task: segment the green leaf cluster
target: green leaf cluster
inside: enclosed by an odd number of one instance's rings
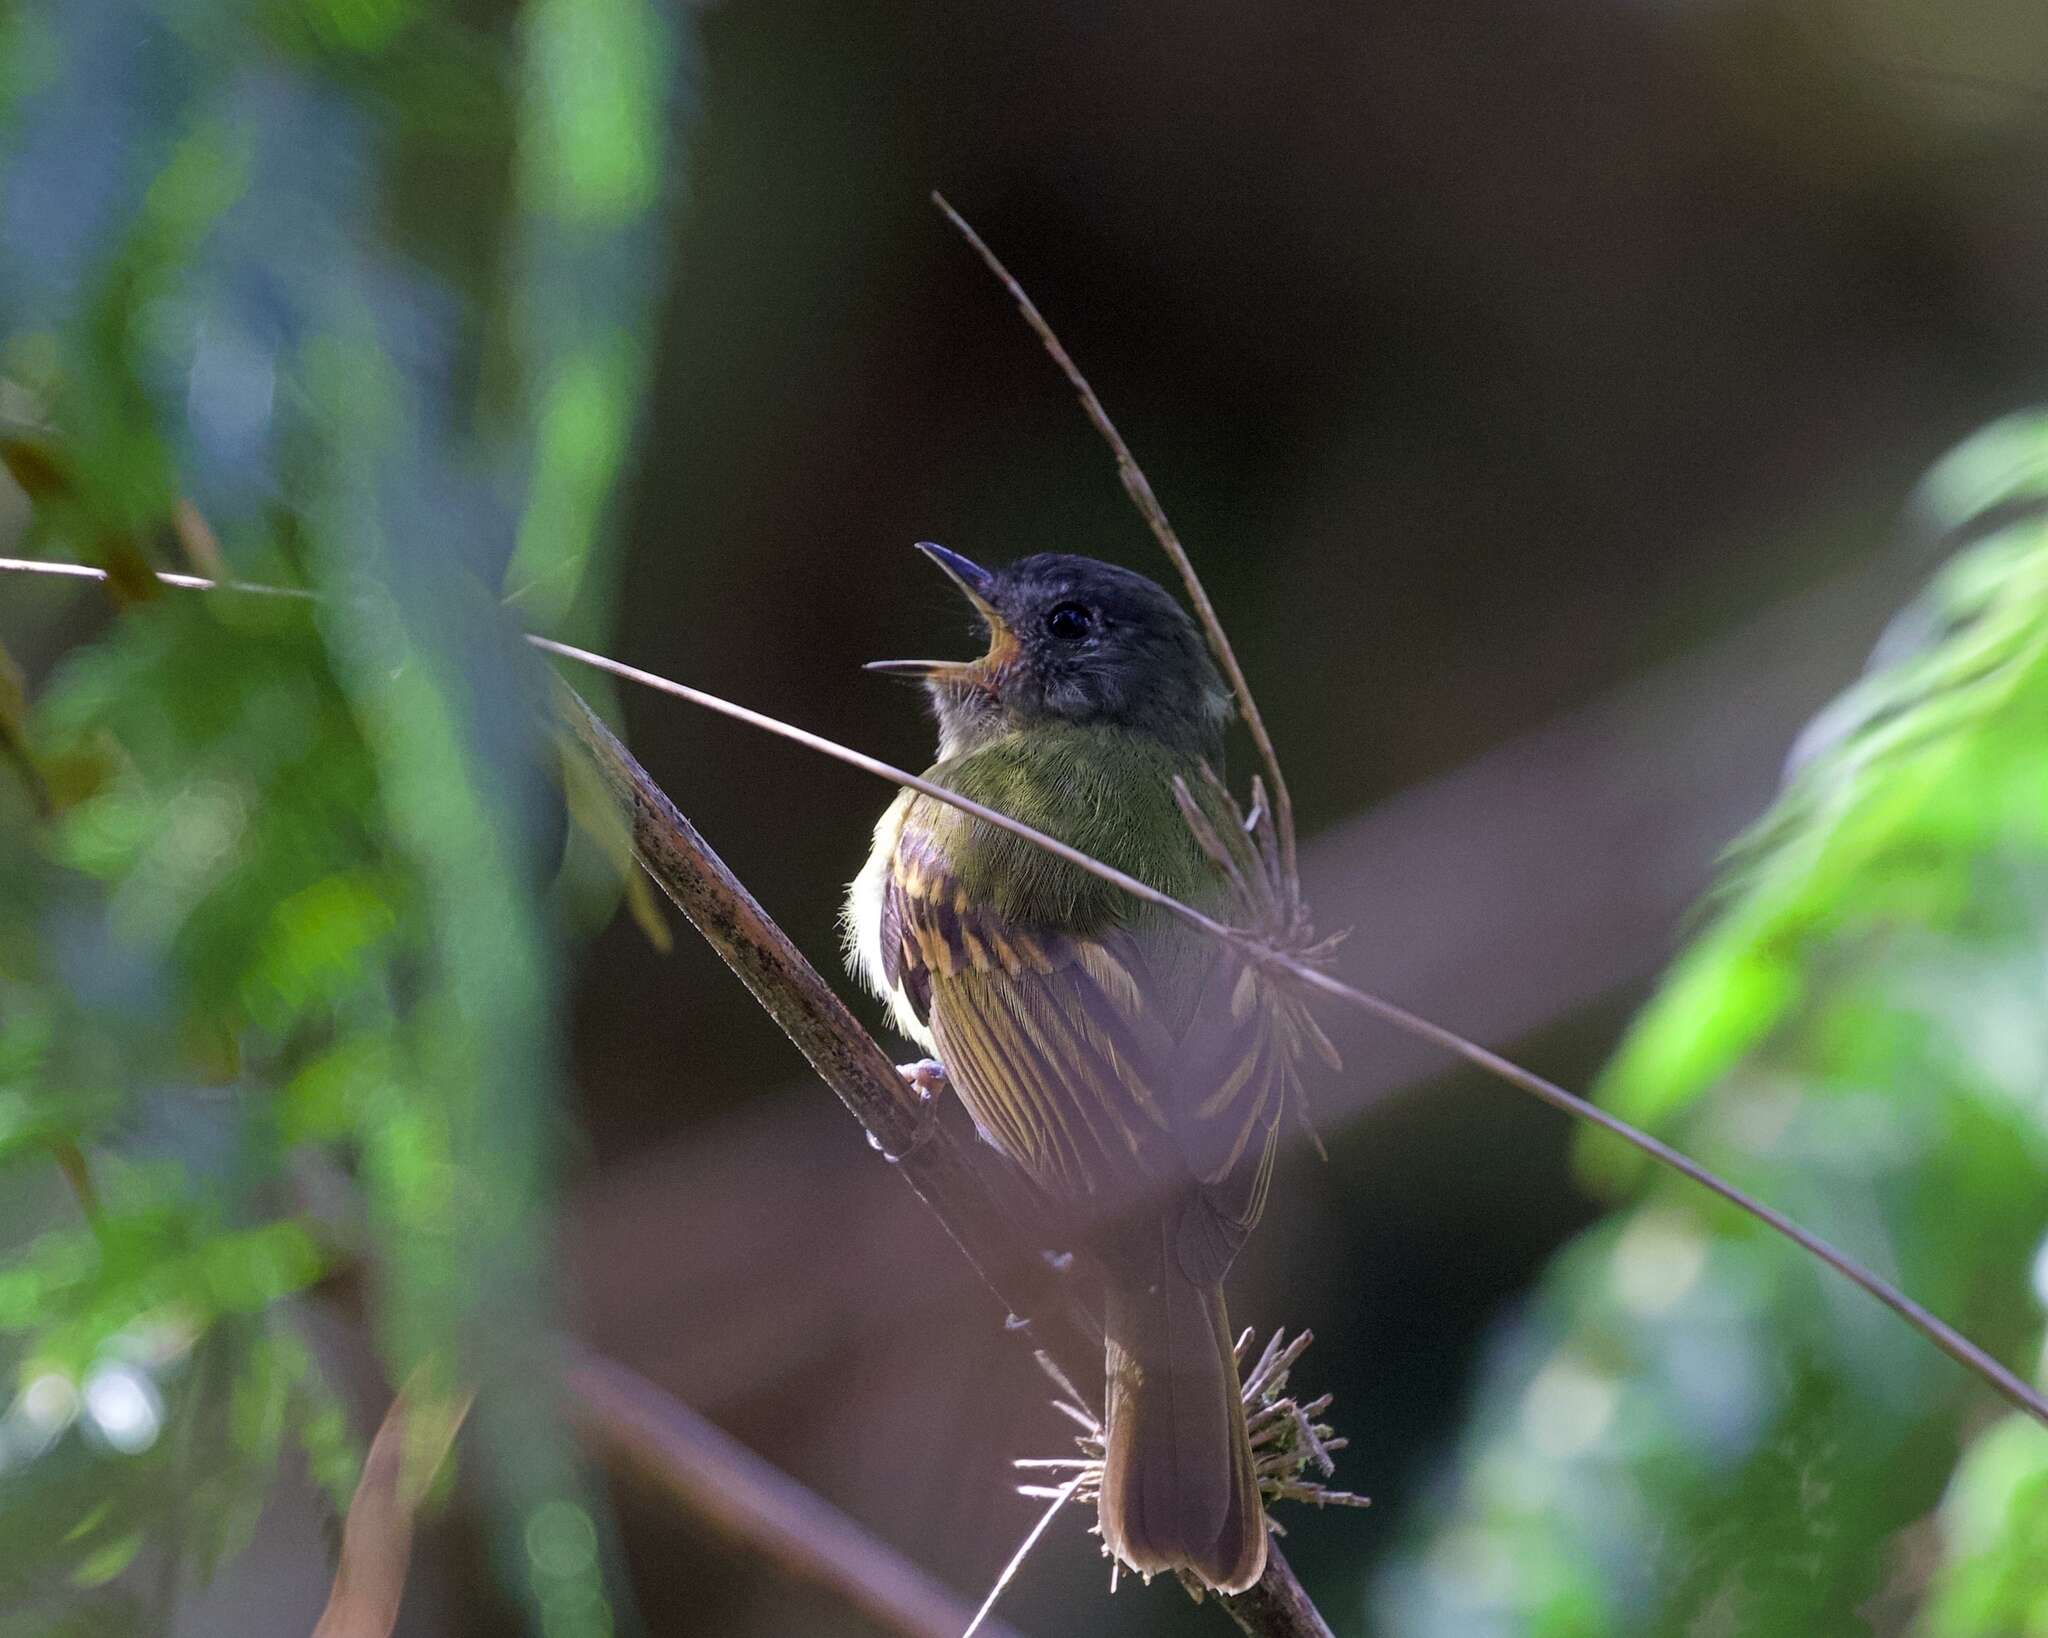
[[[489,24],[404,0],[157,0],[9,8],[0,18],[0,191],[29,232],[0,245],[0,446],[27,529],[5,549],[100,565],[108,584],[1,586],[0,712],[0,1633],[163,1631],[181,1591],[238,1551],[274,1486],[310,1484],[344,1507],[360,1457],[352,1421],[326,1380],[315,1304],[366,1311],[389,1378],[478,1389],[470,1439],[488,1473],[505,1582],[552,1634],[607,1634],[618,1622],[599,1554],[531,1550],[536,1520],[572,1520],[603,1540],[594,1500],[549,1398],[550,1219],[560,1130],[559,949],[604,873],[561,870],[563,813],[528,624],[602,634],[611,596],[606,515],[638,422],[683,58],[675,17],[652,0],[532,5]],[[160,568],[292,586],[300,598],[162,592]]]
[[[1868,674],[1821,716],[1795,750],[1781,799],[1731,856],[1709,917],[1630,1032],[1605,1078],[1603,1100],[1832,1240],[2018,1368],[2039,1373],[2043,1344],[2042,1250],[2048,1231],[2048,454],[2048,417],[1993,427],[1940,466],[1923,489],[1924,521],[1963,543],[1886,636]],[[1632,1201],[1559,1255],[1526,1316],[1500,1337],[1453,1480],[1377,1593],[1394,1631],[1427,1634],[1911,1631],[1925,1638],[2021,1638],[2048,1632],[2048,1432],[2001,1411],[1984,1388],[1852,1288],[1737,1213],[1641,1168],[1600,1135],[1580,1149],[1588,1177]]]

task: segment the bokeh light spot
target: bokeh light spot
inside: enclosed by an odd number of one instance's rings
[[[1587,1453],[1601,1438],[1611,1424],[1618,1404],[1619,1388],[1613,1379],[1576,1359],[1560,1355],[1544,1367],[1532,1381],[1523,1399],[1521,1422],[1524,1437],[1540,1454],[1553,1459],[1566,1459]]]
[[[565,1580],[587,1574],[595,1563],[597,1539],[595,1528],[587,1513],[570,1503],[557,1500],[543,1505],[530,1519],[526,1533],[527,1550],[537,1576]]]
[[[82,1395],[84,1408],[94,1430],[111,1447],[126,1454],[138,1454],[154,1444],[162,1428],[163,1406],[158,1390],[145,1374],[125,1362],[99,1366],[85,1380]]]
[[[1708,1245],[1689,1216],[1673,1211],[1647,1211],[1636,1219],[1621,1236],[1614,1249],[1611,1271],[1614,1293],[1623,1304],[1640,1315],[1651,1316],[1667,1313],[1695,1286],[1706,1265]]]

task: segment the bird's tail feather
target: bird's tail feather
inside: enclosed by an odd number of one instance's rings
[[[1186,1568],[1214,1589],[1237,1593],[1259,1580],[1266,1560],[1267,1536],[1220,1283],[1196,1285],[1168,1254],[1162,1276],[1145,1289],[1112,1282],[1106,1298],[1107,1370],[1106,1458],[1099,1513],[1102,1538],[1119,1559],[1143,1573]]]

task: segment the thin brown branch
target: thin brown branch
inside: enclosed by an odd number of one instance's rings
[[[718,1530],[769,1557],[786,1572],[837,1594],[887,1630],[913,1638],[960,1638],[974,1611],[910,1561],[795,1480],[739,1443],[699,1414],[621,1364],[570,1346],[564,1380],[572,1413],[587,1435],[618,1466],[653,1484]],[[1020,1638],[1013,1628],[986,1620],[980,1630],[997,1638]]]
[[[1009,1311],[1015,1328],[1029,1331],[1038,1347],[1076,1382],[1101,1382],[1100,1330],[1078,1320],[1071,1296],[1042,1277],[1026,1281],[1019,1271],[1047,1267],[958,1139],[915,1100],[892,1063],[820,976],[619,741],[573,691],[562,685],[560,710],[628,816],[636,854],[647,871],[721,955],[924,1200]],[[1242,1630],[1256,1638],[1328,1638],[1328,1630],[1275,1544],[1260,1584],[1222,1602]]]
[[[615,660],[536,636],[528,639],[538,647],[695,703],[946,803],[1008,831],[1235,947],[1263,968],[1316,992],[1344,1002],[1457,1057],[1567,1114],[1600,1127],[1646,1156],[1720,1197],[1800,1247],[1879,1301],[1956,1362],[1977,1375],[2014,1406],[2048,1427],[2048,1398],[1917,1302],[1818,1236],[1648,1133],[1473,1041],[1371,993],[1353,987],[1261,938],[1229,926],[1012,818],[891,765],[795,726]],[[710,852],[635,762],[631,766],[699,849]],[[806,962],[811,982],[857,1033],[860,1028]],[[781,993],[771,981],[765,994],[732,955],[726,957],[775,1016],[769,997]],[[0,558],[0,570],[48,571],[52,565]],[[820,1067],[820,1072],[863,1121],[862,1104]],[[104,581],[106,571],[62,564],[58,572]],[[174,585],[205,589],[211,584],[192,577],[160,577]],[[643,855],[643,863],[673,897],[675,890]],[[774,923],[748,898],[754,919],[772,929]],[[899,1151],[870,1124],[870,1133],[891,1154]],[[816,1044],[830,1048],[834,1033],[828,1025]],[[807,1057],[811,1047],[784,1023]],[[865,1040],[875,1059],[887,1062],[872,1040]],[[951,1229],[956,1222],[927,1196]],[[998,1236],[983,1249],[991,1251],[1002,1243]],[[641,817],[635,812],[636,846]]]
[[[1036,335],[1078,395],[1082,408],[1113,454],[1124,489],[1179,574],[1212,649],[1237,700],[1238,707],[1261,758],[1272,793],[1274,827],[1279,839],[1282,883],[1292,902],[1298,886],[1297,848],[1291,797],[1277,755],[1242,668],[1195,568],[1149,482],[1089,382],[1027,292],[975,230],[936,189],[931,201],[1001,282]]]
[[[1021,1249],[1015,1220],[989,1176],[960,1142],[909,1089],[895,1067],[832,989],[618,740],[573,691],[561,685],[561,712],[626,816],[638,861],[737,975],[943,1223],[972,1263],[1017,1317],[1028,1315],[1041,1343],[1061,1358],[1096,1357],[1100,1333],[1068,1302],[1048,1302],[1046,1265],[1034,1247]]]

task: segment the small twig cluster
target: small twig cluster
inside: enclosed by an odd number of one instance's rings
[[[1283,1330],[1276,1330],[1255,1364],[1243,1377],[1249,1436],[1264,1497],[1269,1501],[1289,1501],[1315,1506],[1369,1507],[1371,1498],[1330,1487],[1323,1482],[1335,1476],[1335,1454],[1350,1443],[1322,1420],[1334,1398],[1328,1392],[1304,1403],[1285,1393],[1292,1368],[1314,1339],[1306,1329],[1288,1341]],[[1254,1335],[1249,1327],[1239,1337],[1236,1348],[1240,1369]],[[1271,1521],[1277,1534],[1285,1531],[1276,1521]],[[1319,1478],[1305,1477],[1312,1467]]]
[[[1349,1443],[1322,1420],[1333,1400],[1328,1393],[1303,1403],[1285,1392],[1291,1371],[1313,1340],[1306,1329],[1288,1341],[1284,1329],[1275,1331],[1249,1370],[1244,1368],[1255,1334],[1249,1327],[1236,1340],[1234,1352],[1240,1370],[1247,1427],[1262,1496],[1268,1502],[1287,1501],[1316,1506],[1365,1507],[1370,1498],[1327,1486],[1335,1471],[1334,1455]],[[1026,1473],[1067,1474],[1057,1485],[1032,1480],[1017,1486],[1020,1494],[1058,1504],[1072,1502],[1094,1507],[1101,1488],[1105,1449],[1102,1422],[1057,1364],[1041,1351],[1038,1362],[1060,1391],[1051,1403],[1079,1427],[1077,1456],[1017,1459],[1012,1465]],[[1286,1532],[1269,1511],[1267,1525],[1278,1535]],[[1198,1582],[1183,1577],[1198,1598],[1203,1590]]]
[[[1251,810],[1247,814],[1216,770],[1203,761],[1200,771],[1207,808],[1178,774],[1173,781],[1173,796],[1192,835],[1229,886],[1233,921],[1239,930],[1269,945],[1274,954],[1317,966],[1327,963],[1349,930],[1318,939],[1297,877],[1287,868],[1261,774],[1251,779]],[[1316,1031],[1321,1051],[1340,1069],[1333,1046]],[[1212,814],[1224,814],[1230,822],[1219,827]]]

